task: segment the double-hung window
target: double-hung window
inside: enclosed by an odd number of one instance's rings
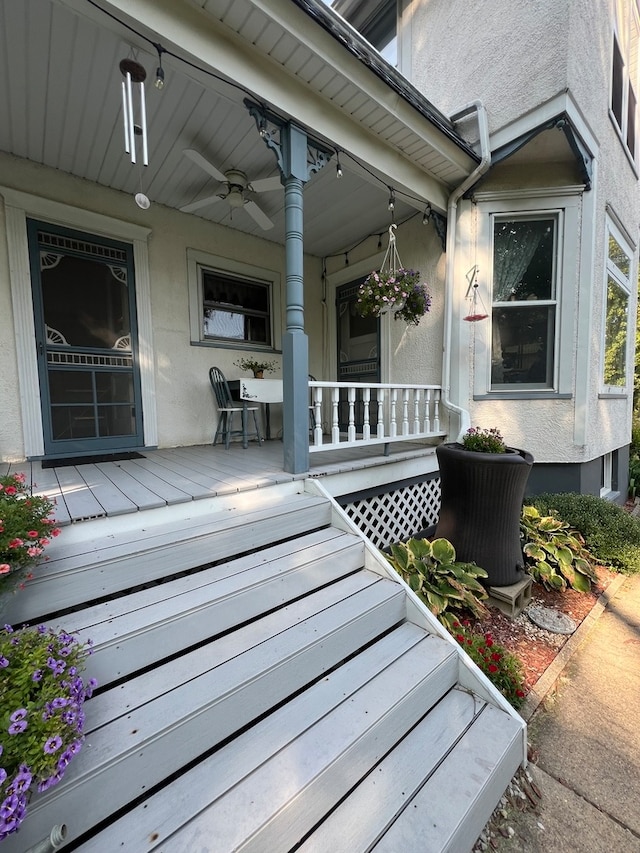
[[[491,369],[491,390],[502,390],[527,388],[550,389],[554,387],[557,315],[558,214],[544,214],[532,216],[494,216],[493,221],[493,253]]]
[[[475,398],[546,398],[550,396],[570,396],[573,391],[573,360],[577,326],[577,297],[580,266],[578,260],[581,196],[578,187],[544,188],[524,196],[512,190],[477,192],[478,215],[477,248],[480,293],[490,318],[474,326],[474,350],[473,381]]]
[[[637,96],[639,76],[638,57],[640,38],[640,23],[638,9],[636,3],[619,3],[615,30],[613,36],[611,82],[610,115],[631,160],[635,163],[637,158]]]
[[[629,305],[631,289],[631,274],[633,253],[621,233],[612,222],[607,222],[607,241],[606,284],[604,312],[603,371],[604,392],[621,392],[626,390],[628,385],[628,339]]]

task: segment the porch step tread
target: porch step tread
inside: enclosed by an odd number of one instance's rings
[[[290,834],[299,836],[299,821],[315,823],[328,801],[336,802],[456,681],[455,651],[449,644],[411,625],[403,625],[310,687],[188,771],[80,848],[84,853],[114,849],[125,851],[154,850],[160,845],[177,852],[207,848],[203,838],[216,839],[216,852],[231,850],[252,832],[250,825],[268,824],[268,836],[261,837],[256,850],[288,850]],[[272,811],[278,826],[269,818]]]
[[[522,728],[516,720],[494,706],[488,705],[476,723],[464,734],[451,753],[417,793],[409,807],[405,809],[372,851],[376,853],[396,853],[400,850],[419,850],[423,853],[470,850],[478,837],[487,819],[512,777],[522,751]]]
[[[236,512],[226,511],[209,519],[200,518],[178,530],[172,525],[158,529],[140,531],[132,550],[132,533],[123,540],[111,539],[89,553],[84,542],[73,553],[53,552],[51,561],[38,567],[28,585],[28,594],[16,596],[11,602],[6,617],[13,624],[28,622],[59,610],[67,609],[196,567],[209,565],[245,551],[257,549],[329,524],[331,519],[330,504],[326,499],[300,495],[279,500],[264,507]]]
[[[251,555],[254,565],[247,568],[248,558],[217,567],[84,611],[66,616],[62,620],[67,630],[77,632],[81,641],[91,638],[94,644],[90,670],[101,686],[132,673],[157,660],[166,658],[189,646],[196,645],[317,589],[361,568],[364,556],[364,544],[356,537],[334,531],[331,537],[303,537],[290,544],[288,554],[284,547],[276,547],[273,555],[267,550],[258,555]],[[216,576],[218,569],[222,570],[221,577]]]
[[[91,701],[86,709],[91,735],[60,784],[30,804],[29,835],[36,840],[63,816],[69,824],[70,841],[205,753],[319,677],[328,670],[399,624],[405,615],[404,590],[393,582],[381,579],[300,623],[253,644],[247,651],[217,663],[215,641],[211,646],[212,668],[180,685],[165,683],[164,692],[139,708],[122,710],[118,717],[94,730],[91,721]],[[422,634],[420,655],[400,664],[402,673],[412,673],[411,684],[430,680],[432,695],[443,682],[447,689],[457,678],[457,661],[454,647],[438,638]],[[380,691],[392,705],[413,691],[399,674]],[[380,677],[380,664],[368,654],[367,683]],[[336,693],[327,685],[333,706],[343,702],[343,691]],[[86,794],[96,786],[100,791],[100,798]],[[334,684],[330,678],[322,678],[317,684]],[[420,713],[424,713],[424,696],[420,695]],[[400,695],[395,699],[390,698],[393,688]],[[371,709],[378,703],[370,699]]]

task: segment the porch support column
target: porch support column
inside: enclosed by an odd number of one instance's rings
[[[305,130],[292,122],[287,122],[247,99],[245,105],[255,120],[260,134],[267,146],[275,153],[285,193],[286,324],[282,340],[283,358],[283,441],[285,471],[296,474],[309,471],[309,435],[308,338],[304,329],[304,299],[303,188],[306,181],[329,161],[332,152],[309,139]]]
[[[283,422],[284,468],[289,473],[303,473],[309,469],[308,364],[308,337],[304,330],[304,286],[303,273],[304,255],[303,232],[303,187],[307,177],[307,135],[303,130],[289,122],[282,128],[281,137],[285,199],[286,310],[286,327],[283,337],[283,371],[284,389]]]

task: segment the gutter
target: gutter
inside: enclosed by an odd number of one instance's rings
[[[442,402],[446,409],[458,416],[458,432],[453,436],[449,428],[448,440],[459,440],[470,425],[469,411],[450,400],[451,384],[451,345],[454,307],[453,292],[454,287],[457,208],[459,200],[464,194],[491,167],[491,154],[486,110],[481,100],[474,100],[464,107],[451,114],[450,119],[453,124],[475,112],[477,117],[481,157],[480,163],[450,195],[447,208],[445,295],[445,319],[443,345],[442,390]]]
[[[455,131],[453,118],[446,116],[441,112],[393,66],[384,59],[357,30],[330,7],[326,5],[320,0],[292,0],[296,5],[342,45],[354,56],[380,78],[395,92],[470,157],[477,162],[478,156],[472,146]]]

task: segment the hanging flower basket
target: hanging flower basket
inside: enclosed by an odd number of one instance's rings
[[[359,286],[356,307],[361,316],[378,316],[393,312],[394,318],[403,320],[407,323],[417,325],[422,317],[429,311],[432,299],[426,284],[420,282],[421,276],[419,271],[404,268],[401,264],[396,248],[394,230],[396,226],[392,225],[389,229],[389,245],[380,270],[371,272]]]

